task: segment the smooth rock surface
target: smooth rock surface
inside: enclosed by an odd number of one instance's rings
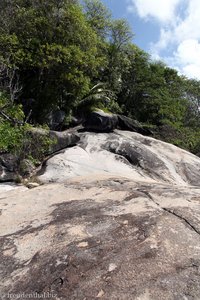
[[[199,186],[200,182],[200,159],[190,153],[170,144],[132,132],[122,131],[117,130],[113,133],[79,133],[80,140],[75,147],[71,147],[56,155],[47,161],[46,167],[39,179],[45,183],[52,182],[62,182],[69,178],[93,174],[107,174],[124,176],[136,180],[143,180],[181,185],[195,185]]]
[[[1,241],[0,268],[0,292],[2,299],[7,298],[8,293],[15,294],[23,293],[31,295],[36,293],[42,297],[46,292],[53,296],[48,299],[93,299],[101,297],[108,300],[113,299],[147,299],[151,300],[200,299],[200,188],[175,186],[171,185],[133,181],[127,178],[102,175],[98,176],[80,177],[61,183],[46,185],[20,193],[14,190],[6,193],[0,200],[1,209],[0,226]]]
[[[51,138],[53,143],[50,143],[49,148],[46,155],[51,155],[55,153],[68,147],[74,146],[78,142],[80,138],[78,136],[76,129],[67,130],[62,132],[54,131],[50,131],[40,128],[33,128],[30,130],[30,134],[34,141],[31,146],[34,150],[41,145],[41,140],[45,137]],[[5,154],[0,154],[0,183],[7,182],[14,182],[19,175],[26,176],[28,177],[34,174],[36,168],[32,162],[28,159],[24,159],[19,162],[16,156],[12,154],[8,153],[3,153]],[[28,144],[27,147],[31,147]]]
[[[60,300],[126,299],[141,300],[200,300],[200,294],[200,159],[191,154],[176,147],[136,133],[116,131],[108,134],[80,133],[78,145],[65,150],[49,160],[40,178],[45,184],[30,190],[20,188],[0,192],[0,294],[2,299],[6,299],[11,295],[27,294],[27,299],[44,298]]]

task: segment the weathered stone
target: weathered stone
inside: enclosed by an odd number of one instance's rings
[[[18,173],[23,176],[31,176],[34,172],[36,168],[32,162],[28,159],[23,159],[20,163],[18,158],[14,155],[9,153],[0,154],[0,182],[8,182],[15,181],[18,176]],[[50,131],[40,128],[33,128],[30,130],[30,134],[35,141],[40,141],[41,138],[50,137],[53,141],[50,145],[46,155],[51,155],[56,152],[61,150],[75,145],[80,139],[75,129],[70,131],[56,132],[58,131]],[[40,147],[40,142],[38,142],[38,145],[32,144],[32,147]]]
[[[7,153],[3,153],[5,154],[0,154],[0,182],[3,182],[14,181],[15,177],[16,177],[16,173],[15,173],[17,165],[17,158],[15,155]]]
[[[0,154],[0,165],[4,166],[8,171],[13,172],[15,169],[17,165],[17,157],[15,155],[8,153],[3,153],[5,154]]]
[[[118,129],[123,130],[131,131],[135,132],[145,135],[149,136],[153,133],[147,128],[145,128],[137,121],[122,115],[117,115],[118,119]]]
[[[138,178],[141,180],[149,180],[182,185],[186,185],[190,184],[198,186],[200,181],[200,159],[192,154],[173,145],[159,141],[155,139],[132,132],[118,131],[111,133],[79,133],[80,140],[77,146],[66,149],[61,153],[49,159],[46,164],[43,174],[39,178],[44,182],[62,182],[70,178],[77,176],[86,176],[91,175],[95,176],[99,174],[116,174],[134,179]]]
[[[15,172],[12,172],[6,169],[5,167],[1,166],[0,167],[0,182],[10,182],[14,181],[16,176]]]
[[[0,294],[3,299],[11,295],[27,294],[29,299],[47,295],[49,299],[72,299],[77,300],[101,298],[107,300],[113,299],[154,300],[200,299],[200,177],[200,158],[174,146],[133,132],[116,131],[112,133],[80,133],[80,140],[77,145],[64,151],[50,159],[42,177],[45,182],[58,180],[58,183],[45,184],[29,190],[21,187],[10,190],[4,185],[0,195]]]
[[[152,135],[152,133],[150,129],[146,128],[143,126],[137,121],[122,115],[118,115],[110,113],[106,113],[100,110],[99,111],[95,111],[88,115],[86,119],[83,123],[84,128],[89,131],[100,132],[111,132],[115,129],[117,129],[136,132],[147,136]]]
[[[112,132],[117,126],[117,124],[118,120],[116,115],[115,114],[107,113],[104,112],[99,110],[100,111],[97,111],[90,113],[83,125],[86,130],[100,132]]]
[[[40,186],[40,184],[36,182],[29,182],[25,185],[30,189],[35,188],[39,186]]]
[[[25,191],[13,190],[1,194],[0,201],[0,209],[1,213],[0,222],[1,247],[0,258],[1,269],[0,276],[0,293],[3,297],[8,294],[25,294],[38,293],[42,296],[46,292],[52,295],[48,299],[94,299],[98,296],[104,299],[147,299],[151,300],[182,299],[200,299],[200,252],[199,248],[200,240],[200,188],[140,181],[118,176],[99,175],[73,179],[63,184],[59,183],[41,186],[35,189]]]
[[[50,147],[49,154],[59,151],[68,147],[75,146],[80,139],[78,135],[75,133],[67,131],[59,132],[54,131],[50,131],[50,136],[54,141],[52,145]]]
[[[52,143],[50,144],[49,149],[47,154],[50,155],[65,148],[73,146],[80,140],[76,131],[76,127],[74,130],[68,130],[60,132],[58,131],[54,131],[50,130],[50,131],[44,129],[38,128],[32,128],[31,130],[31,134],[37,139],[38,137],[38,139],[42,137],[49,137],[52,139]]]
[[[63,125],[64,125],[65,116],[66,116],[65,112],[61,110],[54,110],[56,111],[52,111],[48,116],[47,119],[47,123],[50,129],[53,130],[61,130]]]

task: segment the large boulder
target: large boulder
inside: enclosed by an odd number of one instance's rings
[[[117,129],[135,132],[148,136],[153,134],[152,133],[148,128],[146,128],[137,121],[130,118],[122,115],[118,115],[110,113],[106,113],[100,110],[92,112],[88,115],[83,123],[84,128],[88,131],[101,132],[111,132],[115,129]]]
[[[30,130],[30,134],[34,137],[33,138],[37,140],[47,137],[51,139],[52,141],[49,146],[49,148],[46,154],[50,155],[65,148],[70,147],[76,145],[76,144],[80,139],[77,133],[76,128],[71,130],[61,131],[63,132],[49,130],[51,131],[49,131],[41,128],[33,128]]]
[[[148,128],[144,128],[139,122],[128,117],[121,115],[117,115],[118,117],[118,129],[123,130],[136,132],[147,136],[152,134],[152,133]]]
[[[17,156],[9,153],[5,153],[0,155],[0,183],[17,181],[19,180],[21,176],[26,177],[28,177],[35,173],[36,168],[32,161],[29,159],[24,159],[20,160]]]
[[[37,147],[42,147],[42,140],[46,138],[51,139],[52,141],[46,150],[46,156],[51,155],[63,149],[74,146],[80,139],[76,131],[76,129],[69,131],[58,132],[54,131],[50,131],[40,128],[31,128],[29,133],[31,138],[31,144],[29,141],[27,146],[30,152],[38,151]],[[0,156],[0,182],[11,182],[16,180],[19,175],[24,177],[30,177],[35,172],[36,168],[32,161],[29,159],[21,159],[15,155],[8,153],[2,153]],[[32,150],[30,149],[32,146]]]
[[[86,176],[90,175],[95,176],[102,174],[118,175],[132,178],[133,181],[137,179],[144,180],[158,181],[162,183],[184,185],[194,185],[198,186],[200,181],[200,159],[192,154],[173,145],[136,133],[132,132],[115,130],[113,133],[99,133],[87,132],[79,133],[80,140],[75,147],[71,147],[54,156],[47,161],[43,174],[39,177],[42,182],[62,182],[70,178],[77,176]]]
[[[64,124],[65,119],[66,115],[64,111],[60,110],[57,110],[50,112],[47,118],[47,122],[50,129],[53,130],[61,130]]]
[[[50,131],[50,138],[52,138],[53,142],[51,146],[50,147],[49,153],[51,154],[60,150],[70,147],[75,146],[80,139],[80,138],[76,132],[77,131],[72,132],[74,131],[71,132],[67,130],[67,131],[60,132],[54,131]]]
[[[106,175],[86,176],[69,180],[62,184],[58,183],[40,186],[26,191],[16,190],[1,193],[0,202],[0,234],[1,238],[0,247],[0,293],[2,299],[22,298],[26,299],[47,298],[51,300],[60,299],[71,299],[76,300],[95,299],[168,300],[200,300],[200,202],[200,188],[196,187],[148,182],[143,180],[134,180],[120,175],[114,176]]]
[[[77,300],[90,299],[173,300],[200,300],[200,158],[177,147],[134,132],[116,130],[111,133],[103,133],[83,132],[79,133],[80,141],[74,146],[59,152],[48,160],[44,174],[39,178],[46,184],[39,186],[35,183],[28,184],[29,189],[15,188],[0,185],[0,293],[2,299],[20,297],[27,299],[43,298],[54,299],[72,299]]]
[[[117,126],[118,120],[117,115],[109,113],[106,113],[100,110],[99,111],[95,111],[89,114],[86,119],[83,125],[85,129],[89,131],[102,132],[112,132]]]
[[[4,154],[0,154],[0,182],[5,182],[14,181],[16,177],[17,162],[17,158],[15,155],[8,153],[2,153]]]

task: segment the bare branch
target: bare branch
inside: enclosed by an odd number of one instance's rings
[[[29,120],[31,116],[32,112],[32,109],[31,109],[28,114],[24,122],[25,125]]]
[[[1,63],[0,66],[0,88],[1,88],[7,91],[10,96],[11,103],[13,104],[15,101],[19,96],[22,90],[22,87],[19,82],[19,76],[17,73],[17,69],[16,67],[12,68],[8,67],[9,63],[9,57],[7,60],[7,64]]]
[[[3,118],[11,123],[15,126],[16,125],[21,125],[19,126],[23,125],[23,122],[20,121],[9,116],[4,112],[1,110],[0,109],[0,114]]]

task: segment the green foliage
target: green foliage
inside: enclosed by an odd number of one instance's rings
[[[8,122],[4,122],[0,124],[0,138],[1,136],[0,143],[0,152],[7,151],[17,151],[21,145],[21,142],[23,138],[23,129],[19,128],[15,128]]]
[[[13,127],[9,122],[5,122],[0,125],[0,137],[1,135],[0,144],[0,152],[10,152],[16,155],[20,161],[27,158],[33,161],[34,163],[42,161],[48,152],[49,148],[54,142],[48,135],[43,135],[35,137],[31,132],[32,127],[26,124],[26,125],[18,127]]]
[[[125,113],[131,117],[141,120],[142,118],[141,114],[142,110],[146,107],[144,101],[145,103],[145,95],[147,95],[146,89],[151,78],[150,74],[149,65],[149,55],[134,45],[129,45],[126,53],[127,57],[127,68],[122,72],[121,82],[122,88],[118,95],[119,103],[125,107]],[[144,122],[147,120],[143,120]]]
[[[28,99],[36,99],[33,113],[35,120],[41,120],[44,115],[55,106],[59,106],[69,110],[74,106],[75,99],[80,99],[89,91],[91,76],[98,76],[98,69],[104,62],[104,57],[98,55],[98,39],[95,33],[89,25],[79,5],[75,4],[71,1],[66,0],[59,2],[55,0],[49,1],[35,1],[15,0],[15,4],[13,12],[14,16],[9,25],[12,29],[12,33],[4,31],[0,39],[0,58],[5,63],[17,68],[23,87],[22,97]],[[7,1],[2,0],[6,6]]]
[[[10,103],[9,97],[5,94],[1,92],[0,95],[0,152],[10,152],[16,155],[20,161],[26,158],[30,159],[30,157],[33,162],[37,162],[43,159],[48,152],[49,148],[54,142],[48,135],[34,135],[32,131],[33,127],[30,125],[23,122],[24,116],[22,106]],[[48,130],[48,128],[43,126],[42,129]],[[5,115],[8,119],[5,119]]]
[[[77,108],[79,114],[87,115],[89,112],[94,111],[100,109],[104,111],[105,112],[110,112],[117,113],[121,112],[121,109],[116,101],[114,93],[110,90],[106,88],[106,84],[104,83],[99,83],[92,87],[91,89],[87,95],[78,103]]]
[[[133,48],[132,55],[132,60],[129,68],[122,78],[123,82],[123,89],[120,95],[123,99],[123,103],[128,110],[129,115],[139,120],[139,121],[157,125],[170,124],[177,127],[182,125],[186,109],[186,100],[184,97],[182,80],[175,70],[169,68],[160,62],[152,62],[146,53],[137,48]]]
[[[21,161],[24,159],[28,158],[30,160],[35,164],[39,163],[44,159],[46,155],[48,155],[50,147],[56,142],[53,139],[49,137],[49,130],[47,126],[37,126],[37,129],[36,129],[29,125],[26,125],[23,132],[23,137],[21,141],[20,148],[19,146],[17,155]]]
[[[112,21],[110,12],[100,0],[85,0],[84,3],[84,9],[86,17],[90,25],[100,39],[103,40],[108,36]]]
[[[21,105],[11,105],[8,97],[5,93],[1,92],[0,93],[0,145],[0,151],[10,151],[14,149],[17,150],[20,144],[23,137],[24,130],[24,126],[14,126],[14,124],[9,120],[3,115],[8,116],[13,120],[18,119],[16,120],[22,121],[24,117],[24,114]],[[4,108],[3,110],[1,109]]]
[[[171,143],[175,145],[191,152],[199,156],[200,156],[200,130],[199,128],[195,130],[193,128],[189,127],[182,127],[177,129],[170,125],[165,125],[161,127],[160,128],[156,135],[155,133],[155,138],[160,138],[165,141],[169,143]]]

